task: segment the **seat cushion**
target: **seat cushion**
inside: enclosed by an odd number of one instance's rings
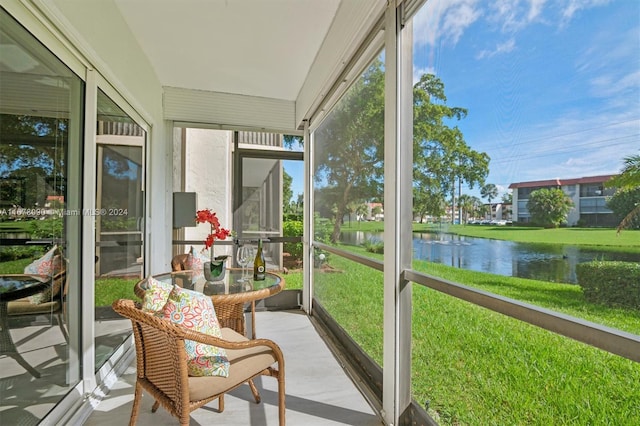
[[[259,346],[250,348],[238,350],[227,349],[226,352],[230,363],[229,374],[227,378],[217,377],[189,377],[189,397],[191,402],[202,400],[225,391],[230,388],[245,382],[249,379],[275,363],[276,359],[271,349],[265,346]],[[235,342],[247,341],[250,340],[231,329],[227,328],[221,329],[222,339]]]
[[[7,302],[7,309],[8,315],[24,315],[43,314],[56,313],[60,311],[61,305],[59,301],[54,301],[35,304],[28,298],[24,298],[13,301]]]
[[[212,302],[210,297],[198,292],[189,290],[174,286],[162,311],[164,318],[185,328],[216,337],[221,337],[221,331]],[[185,347],[187,354],[187,364],[189,375],[196,376],[228,376],[229,363],[225,349],[185,339]]]

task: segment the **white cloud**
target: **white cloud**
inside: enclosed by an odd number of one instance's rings
[[[437,1],[433,0],[427,2],[414,18],[414,43],[419,46],[429,45],[434,46],[438,44],[442,41],[450,42],[455,45],[468,27],[481,17],[477,6],[478,0],[447,0]]]
[[[520,128],[516,137],[503,137],[501,142],[490,144],[494,147],[479,148],[487,151],[492,158],[490,181],[503,184],[508,183],[559,178],[570,178],[618,173],[621,167],[623,157],[637,151],[637,140],[640,121],[637,117],[611,114],[600,114],[596,112],[591,115],[561,116],[554,121],[527,128]]]
[[[608,4],[612,0],[494,0],[490,2],[482,2],[478,0],[429,0],[414,17],[414,43],[419,46],[436,46],[444,42],[455,45],[473,23],[484,18],[488,24],[494,26],[504,33],[517,33],[535,22],[544,22],[550,25],[562,26],[567,24],[574,16],[579,11],[601,6]]]
[[[547,0],[497,0],[489,4],[489,12],[487,16],[488,21],[493,23],[500,27],[503,32],[513,33],[522,29],[531,23],[540,19]]]
[[[563,23],[569,22],[578,11],[608,4],[611,0],[569,0],[566,5],[562,9],[561,15]]]
[[[534,21],[542,12],[542,10],[546,2],[546,0],[530,0],[530,6],[528,14],[527,19],[530,22]]]
[[[596,96],[609,98],[628,91],[631,90],[636,90],[640,85],[640,70],[635,70],[623,75],[601,75],[595,78],[591,79],[590,83]]]
[[[436,74],[435,69],[432,67],[426,67],[422,68],[414,67],[413,72],[413,79],[412,84],[415,85],[420,79],[424,74]]]
[[[490,51],[488,50],[483,50],[479,52],[476,56],[477,59],[480,59],[492,57],[496,55],[504,53],[508,53],[514,50],[516,45],[515,39],[511,38],[505,42],[497,45],[495,49]]]

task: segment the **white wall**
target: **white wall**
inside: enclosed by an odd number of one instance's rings
[[[217,130],[188,128],[186,132],[186,139],[187,147],[184,160],[185,174],[185,192],[197,192],[197,209],[211,209],[216,213],[222,227],[230,230],[232,223],[232,207],[231,203],[232,195],[232,132]],[[185,227],[185,240],[204,240],[210,231],[208,225],[202,224],[195,227]],[[232,246],[215,246],[215,255],[232,254]]]

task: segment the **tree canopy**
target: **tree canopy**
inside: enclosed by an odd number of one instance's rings
[[[459,127],[448,125],[452,121],[459,121],[467,116],[467,110],[463,108],[447,106],[443,83],[437,76],[425,73],[414,86],[413,92],[414,100],[414,211],[422,216],[426,213],[435,216],[442,215],[444,201],[449,194],[454,205],[456,181],[465,181],[469,188],[483,184],[488,174],[489,156],[483,152],[474,151],[467,144]]]
[[[533,222],[548,227],[558,227],[561,223],[566,221],[569,212],[573,206],[573,202],[561,189],[555,188],[542,188],[532,192],[527,203],[527,208],[531,214]]]
[[[382,193],[384,125],[384,74],[382,63],[377,59],[365,72],[362,77],[355,82],[315,134],[314,166],[316,183],[324,182],[329,189],[319,192],[322,204],[335,206],[335,221],[331,239],[332,243],[338,241],[343,217],[347,212],[347,207],[351,202],[369,199]]]
[[[616,192],[607,203],[608,207],[612,209],[615,213],[622,217],[621,221],[617,228],[618,232],[626,228],[636,228],[640,227],[640,155],[636,154],[624,158],[624,165],[620,175],[618,175],[606,182],[606,186],[617,188]]]
[[[335,219],[331,241],[338,242],[343,217],[350,211],[349,206],[367,201],[380,201],[383,195],[384,151],[384,71],[382,62],[378,60],[371,64],[340,101],[314,134],[314,181],[320,185],[316,193],[316,201],[326,210],[330,206]],[[450,122],[463,119],[468,112],[463,108],[447,106],[443,82],[433,75],[425,74],[414,86],[414,192],[413,196],[414,212],[421,217],[427,214],[438,216],[444,214],[446,197],[455,198],[456,182],[462,180],[470,187],[483,183],[488,173],[489,158],[487,154],[472,150],[466,143],[460,129]]]
[[[0,125],[0,176],[4,183],[0,188],[0,202],[5,206],[18,205],[24,207],[42,206],[48,195],[55,195],[64,194],[66,181],[65,176],[65,167],[68,133],[68,121],[64,119],[23,115],[0,114]]]

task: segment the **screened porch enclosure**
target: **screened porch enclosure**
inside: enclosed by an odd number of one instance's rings
[[[415,259],[414,227],[436,234],[454,230],[465,217],[481,217],[483,201],[470,198],[500,170],[508,170],[516,183],[542,157],[552,173],[557,155],[592,151],[610,174],[619,172],[607,157],[637,150],[637,104],[640,82],[614,73],[640,50],[635,39],[640,23],[628,21],[618,44],[621,63],[611,60],[593,72],[598,81],[630,81],[616,93],[570,86],[585,99],[550,96],[546,89],[576,83],[581,68],[543,84],[530,73],[556,60],[557,32],[540,30],[527,51],[538,52],[516,70],[499,55],[512,52],[506,42],[500,50],[456,56],[453,41],[477,47],[494,39],[447,33],[446,18],[460,17],[458,5],[434,0],[216,1],[181,0],[150,4],[138,1],[0,0],[3,54],[0,63],[1,128],[0,205],[45,203],[82,214],[63,216],[62,225],[32,234],[16,216],[2,221],[22,230],[1,241],[30,251],[17,265],[1,259],[2,273],[21,273],[47,243],[57,242],[66,250],[68,285],[59,298],[65,309],[61,329],[53,311],[2,322],[20,353],[42,376],[34,375],[3,348],[0,423],[100,424],[109,419],[128,420],[135,362],[129,323],[109,313],[110,298],[131,297],[132,286],[139,278],[170,271],[172,256],[203,248],[208,224],[173,226],[174,193],[196,193],[196,209],[212,209],[236,237],[215,243],[215,255],[228,254],[234,267],[238,242],[253,245],[264,238],[268,269],[283,274],[289,291],[295,292],[295,309],[265,305],[256,318],[257,333],[286,347],[289,424],[471,424],[640,422],[640,316],[633,306],[605,306],[586,300],[580,286],[524,280],[470,271]],[[267,381],[259,384],[264,406],[252,404],[245,387],[232,392],[223,413],[215,413],[215,404],[193,413],[192,421],[269,424],[275,420],[275,394]],[[593,104],[589,114],[563,115],[524,126],[519,118],[540,117],[539,100],[550,106]],[[614,45],[591,37],[583,56],[592,64]],[[638,5],[585,5],[584,14],[616,8],[617,16],[637,16]],[[163,413],[149,414],[149,397],[142,425],[171,420]],[[492,5],[473,4],[477,19],[489,19]],[[492,97],[479,95],[479,87],[502,81]],[[295,183],[288,182],[287,162],[300,162]],[[552,133],[562,118],[576,126],[570,131]],[[344,244],[345,232],[359,232],[357,245]],[[285,258],[294,253],[301,269],[285,268]],[[519,154],[522,141],[537,141],[535,149]],[[299,150],[284,147],[289,136],[302,141]],[[495,22],[478,20],[477,27],[505,28]],[[486,201],[489,214],[497,210],[495,194]],[[595,142],[585,133],[613,131]],[[479,133],[478,123],[492,123],[492,133]],[[619,26],[608,20],[601,25],[615,34]],[[565,28],[583,28],[577,22],[567,18]],[[45,162],[32,182],[26,176]],[[316,360],[324,377],[313,377]]]

